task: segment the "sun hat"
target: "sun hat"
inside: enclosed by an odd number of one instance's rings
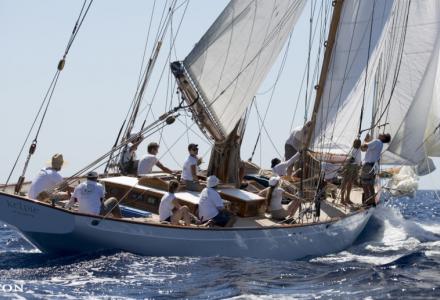
[[[207,187],[212,188],[218,185],[219,183],[219,179],[214,175],[212,175],[207,178]]]
[[[63,155],[59,153],[57,153],[53,155],[51,161],[51,167],[54,169],[61,169],[62,166],[64,162],[63,157]]]
[[[272,177],[269,180],[269,186],[273,187],[277,185],[279,183],[280,177],[277,176],[275,177],[276,176]]]

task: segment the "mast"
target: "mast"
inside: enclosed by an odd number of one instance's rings
[[[305,150],[309,148],[311,140],[316,124],[317,113],[318,113],[321,104],[321,100],[323,95],[324,88],[328,73],[337,32],[340,20],[344,0],[334,0],[333,3],[334,8],[330,27],[327,41],[325,46],[326,48],[324,55],[323,63],[322,67],[319,81],[316,94],[314,106],[312,113],[311,120],[311,125],[306,137]]]
[[[242,140],[244,134],[246,117],[243,117],[232,132],[228,136],[224,142],[216,142],[212,149],[208,169],[208,175],[216,175],[221,180],[226,183],[233,183],[236,187],[240,187],[240,167],[241,161],[240,152]]]

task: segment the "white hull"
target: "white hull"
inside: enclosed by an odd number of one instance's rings
[[[104,249],[117,249],[150,256],[218,256],[267,258],[271,259],[290,260],[298,259],[307,256],[318,256],[340,251],[350,246],[362,231],[371,216],[374,209],[360,211],[336,221],[327,223],[265,228],[197,228],[181,227],[116,220],[102,220],[96,226],[96,221],[101,219],[96,217],[70,212],[24,198],[0,192],[0,220],[16,228],[33,244],[43,252],[52,253],[67,253],[92,251]]]

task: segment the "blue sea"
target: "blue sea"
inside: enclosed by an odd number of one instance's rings
[[[177,298],[206,299],[285,299],[440,299],[440,192],[419,190],[414,198],[398,198],[389,200],[385,207],[378,209],[363,233],[351,247],[342,252],[290,262],[269,260],[247,259],[183,257],[146,257],[123,252],[101,252],[92,254],[64,257],[44,255],[31,246],[12,229],[3,224],[0,230],[0,298],[39,299],[159,299]]]

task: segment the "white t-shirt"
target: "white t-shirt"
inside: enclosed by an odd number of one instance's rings
[[[159,207],[159,211],[160,221],[163,221],[172,216],[172,211],[174,207],[172,201],[176,198],[174,193],[166,193],[161,199]]]
[[[97,182],[91,180],[87,180],[87,181],[80,184],[76,187],[71,197],[78,199],[79,203],[79,212],[99,215],[101,208],[101,199],[104,199],[105,195],[105,190],[103,185]]]
[[[199,217],[202,221],[206,221],[211,219],[216,216],[219,212],[219,208],[224,208],[223,201],[219,194],[215,189],[211,188],[204,188],[200,194],[199,207]]]
[[[272,168],[273,173],[277,174],[279,176],[285,176],[287,173],[287,168],[295,162],[300,158],[300,153],[298,152],[288,160],[280,163]]]
[[[354,162],[350,162],[350,163],[358,165],[361,165],[362,163],[361,150],[360,148],[356,149],[352,148],[348,154],[348,158],[354,158]]]
[[[282,188],[278,187],[276,187],[273,191],[270,205],[269,210],[269,211],[273,211],[283,209],[282,204],[282,198],[284,190]]]
[[[304,137],[304,131],[302,126],[298,126],[300,127],[296,127],[291,133],[285,144],[291,145],[293,147],[298,150],[301,149],[301,145],[303,141]]]
[[[186,161],[185,161],[182,172],[182,180],[183,180],[193,181],[194,179],[191,170],[191,166],[195,165],[197,169],[197,158],[190,155]]]
[[[50,189],[54,187],[58,184],[62,182],[63,180],[62,176],[55,170],[51,168],[46,168],[40,170],[37,176],[33,181],[31,185],[28,193],[28,197],[34,199],[38,198],[37,197],[42,191]]]
[[[151,154],[147,154],[140,160],[138,164],[138,168],[137,172],[138,176],[151,173],[154,166],[158,161],[158,160],[155,155]]]
[[[383,147],[383,143],[379,139],[375,139],[368,143],[367,142],[368,147],[365,155],[364,162],[367,163],[376,163],[380,158]]]

